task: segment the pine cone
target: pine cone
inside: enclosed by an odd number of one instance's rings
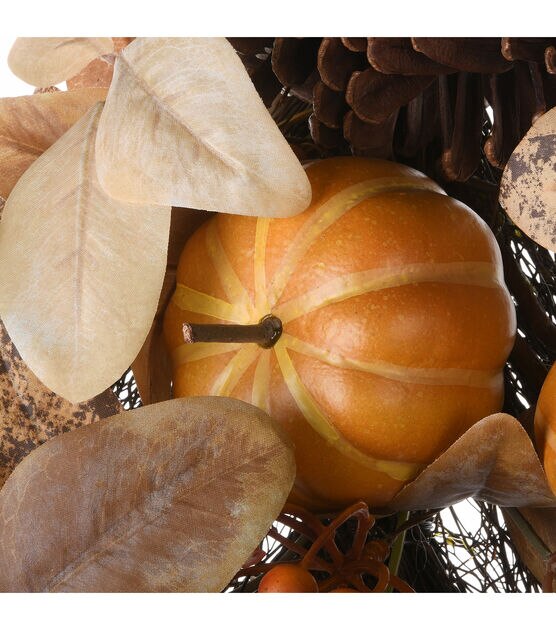
[[[445,178],[457,181],[466,181],[477,170],[483,147],[483,128],[488,119],[487,102],[494,112],[494,125],[484,148],[487,158],[494,167],[503,168],[512,151],[537,117],[556,104],[556,39],[543,38],[277,38],[265,41],[265,51],[273,49],[268,61],[281,85],[314,108],[308,126],[314,143],[328,151],[402,160],[429,171],[430,162],[438,161]],[[246,55],[246,40],[242,39],[240,54]]]

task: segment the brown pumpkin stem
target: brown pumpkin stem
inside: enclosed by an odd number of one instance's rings
[[[210,342],[227,343],[256,343],[265,348],[270,348],[277,342],[282,333],[282,321],[274,315],[269,314],[262,318],[258,324],[249,325],[229,324],[206,324],[184,323],[183,328],[184,343]]]

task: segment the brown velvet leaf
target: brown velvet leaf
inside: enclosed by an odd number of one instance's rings
[[[353,148],[354,154],[383,159],[388,159],[392,157],[392,147],[394,130],[398,114],[396,110],[384,123],[368,123],[359,119],[353,111],[349,111],[344,118],[343,123],[343,130],[344,136]]]
[[[531,238],[542,246],[551,250],[556,251],[556,109],[555,107],[537,119],[531,128],[513,152],[505,168],[500,185],[500,203],[512,220]]]
[[[0,98],[0,194],[6,199],[24,171],[47,149],[77,121],[81,118],[94,103],[105,99],[107,91],[103,89],[89,88],[68,92],[58,91],[11,98]]]
[[[340,129],[343,119],[348,109],[343,93],[332,90],[326,84],[319,80],[315,85],[313,89],[313,100],[314,114],[317,119],[328,127]]]
[[[31,451],[47,440],[59,434],[121,412],[122,408],[115,395],[110,389],[90,400],[76,405],[58,396],[44,386],[29,369],[21,358],[0,320],[0,488],[18,463]]]
[[[114,68],[115,55],[109,54],[93,60],[78,73],[66,81],[68,90],[90,87],[103,88],[109,88],[112,80]]]
[[[498,413],[484,418],[467,430],[456,442],[420,473],[417,478],[402,489],[388,506],[392,510],[415,510],[445,507],[467,498],[472,497],[502,506],[519,507],[523,506],[546,507],[556,507],[556,497],[551,491],[542,467],[533,445],[525,430],[515,418],[506,414]]]
[[[22,461],[0,492],[0,591],[65,592],[214,592],[222,590],[261,540],[285,503],[295,475],[293,452],[267,414],[247,403],[222,397],[203,397],[173,400],[138,408],[52,439]]]
[[[318,51],[317,66],[322,80],[330,89],[341,92],[345,90],[351,77],[354,72],[362,70],[367,66],[367,61],[365,55],[352,52],[344,46],[340,38],[323,38]]]

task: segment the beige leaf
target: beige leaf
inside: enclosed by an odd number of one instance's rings
[[[107,197],[97,183],[94,157],[94,140],[102,104],[97,104],[27,170],[13,190],[5,206],[0,228],[0,314],[12,339],[25,362],[45,385],[61,396],[75,402],[88,399],[104,390],[120,377],[140,350],[153,321],[164,276],[171,208],[161,208],[154,212],[151,207],[121,203]]]
[[[114,76],[101,119],[97,140],[98,172],[101,184],[111,196],[128,201],[139,201],[246,215],[289,216],[303,211],[310,203],[311,191],[306,174],[259,97],[240,59],[225,38],[138,38],[124,49],[116,61]]]
[[[500,203],[514,223],[533,240],[545,248],[556,251],[556,108],[553,108],[537,119],[513,152],[504,170],[500,186]]]
[[[108,88],[111,83],[113,75],[115,55],[105,55],[92,61],[76,75],[66,80],[66,84],[69,91],[81,88],[95,87],[100,88]]]
[[[518,507],[523,506],[556,507],[556,497],[551,491],[541,465],[530,438],[516,419],[506,414],[498,413],[484,418],[470,428],[412,482],[399,492],[388,506],[393,511],[426,509],[448,506],[469,497],[473,497],[502,506]]]
[[[81,89],[70,92],[59,91],[12,98],[0,98],[0,195],[7,198],[17,181],[30,164],[35,160],[78,120],[85,114],[94,103],[105,100],[107,89]]]
[[[111,38],[50,38],[32,37],[16,39],[10,51],[8,58],[8,64],[13,73],[24,81],[38,87],[44,87],[58,84],[75,75],[92,60],[104,54],[112,53],[114,49],[114,44]]]
[[[217,592],[224,588],[268,530],[285,502],[295,474],[293,452],[266,413],[248,404],[227,398],[204,397],[174,400],[142,407],[56,437],[37,449],[21,462],[0,492],[0,591],[128,592],[161,591]]]

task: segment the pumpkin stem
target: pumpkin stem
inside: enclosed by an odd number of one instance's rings
[[[262,318],[258,324],[247,325],[235,324],[205,324],[183,323],[183,335],[185,343],[209,342],[228,343],[256,343],[264,348],[271,348],[278,340],[282,333],[282,321],[277,317],[271,314]]]

